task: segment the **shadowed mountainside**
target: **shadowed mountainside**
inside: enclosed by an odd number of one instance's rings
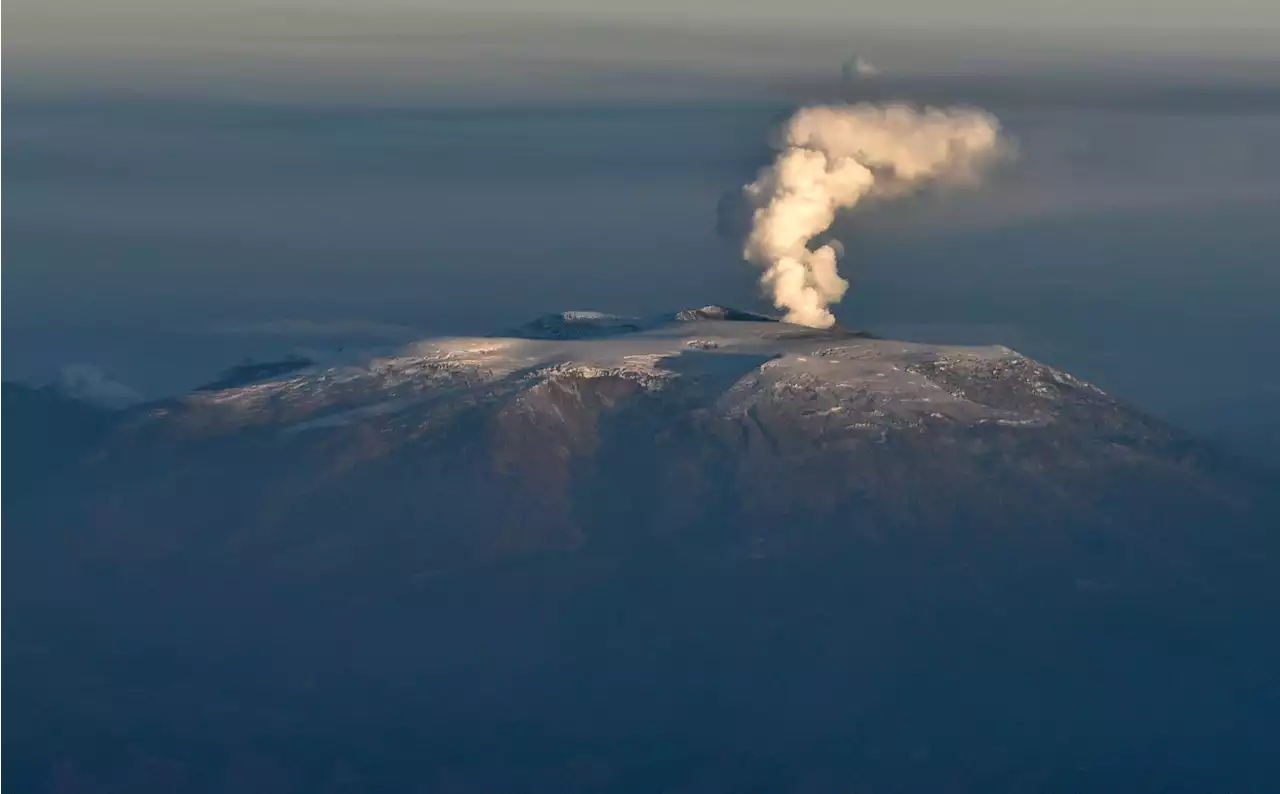
[[[1280,720],[1280,692],[1269,672],[1277,660],[1274,478],[1244,469],[1084,382],[1006,349],[919,345],[788,325],[710,306],[650,320],[578,312],[544,318],[503,337],[424,340],[390,355],[340,365],[317,363],[108,415],[5,386],[5,419],[30,431],[5,449],[44,448],[38,485],[4,509],[10,553],[6,614],[14,727],[5,740],[22,780],[43,785],[61,770],[119,786],[144,758],[163,759],[187,790],[217,790],[238,773],[265,790],[316,789],[345,774],[355,791],[400,788],[731,791],[753,781],[777,790],[1064,790],[1155,787],[1191,779],[1250,787],[1275,771],[1264,746]]]

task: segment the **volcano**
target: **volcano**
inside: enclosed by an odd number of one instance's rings
[[[64,767],[109,787],[134,774],[138,759],[164,759],[197,788],[256,757],[297,790],[329,785],[337,763],[377,791],[394,771],[459,789],[728,790],[765,778],[773,789],[1008,790],[1159,786],[1183,780],[1263,782],[1275,769],[1264,740],[1280,727],[1276,636],[1277,483],[1084,381],[1006,348],[914,344],[713,306],[642,318],[565,311],[493,336],[426,339],[398,349],[245,369],[186,395],[111,412],[6,383],[4,420],[26,430],[6,444],[7,640],[11,691],[10,765],[35,782]]]

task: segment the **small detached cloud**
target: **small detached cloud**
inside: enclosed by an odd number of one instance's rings
[[[880,74],[880,69],[863,56],[855,55],[845,61],[842,65],[842,76],[845,83],[853,82]]]
[[[144,398],[137,392],[125,385],[111,378],[98,367],[87,364],[72,364],[63,367],[51,386],[67,397],[104,408],[119,410],[142,402]]]

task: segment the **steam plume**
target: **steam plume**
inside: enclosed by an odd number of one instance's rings
[[[981,110],[960,108],[918,110],[903,104],[862,104],[805,107],[794,114],[783,128],[777,157],[744,191],[754,209],[752,227],[744,248],[744,258],[765,270],[760,283],[770,292],[776,308],[787,310],[786,321],[823,328],[835,323],[828,306],[840,300],[849,285],[837,272],[838,242],[810,249],[809,243],[832,225],[839,210],[850,209],[866,196],[895,197],[927,182],[975,182],[983,169],[1002,149],[998,120]]]

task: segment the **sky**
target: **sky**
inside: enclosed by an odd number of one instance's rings
[[[1280,12],[1266,0],[1079,0],[1071,3],[1007,0],[967,0],[961,3],[944,0],[903,0],[881,4],[848,2],[844,0],[793,0],[784,4],[767,0],[709,0],[693,3],[676,0],[546,0],[535,4],[519,0],[370,0],[358,4],[345,0],[228,0],[217,5],[220,13],[240,16],[249,29],[254,14],[359,10],[363,16],[472,12],[486,14],[513,13],[563,18],[584,17],[622,21],[661,20],[708,23],[719,26],[737,23],[775,25],[782,23],[801,28],[836,21],[849,23],[924,27],[953,26],[1036,28],[1094,28],[1108,26],[1176,30],[1280,28]],[[127,15],[158,27],[190,14],[207,11],[212,4],[200,0],[113,0],[107,3],[84,0],[17,0],[10,8],[28,16],[62,17],[84,14],[119,17]]]
[[[1137,27],[1200,28],[1206,26],[1248,28],[1261,24],[1280,25],[1280,11],[1262,0],[1226,0],[1218,4],[1193,0],[1079,0],[1071,3],[1007,0],[967,0],[958,3],[945,0],[903,0],[891,3],[851,3],[846,0],[797,0],[785,3],[766,0],[713,0],[696,3],[662,0],[641,3],[634,0],[554,0],[538,4],[544,12],[568,15],[671,16],[722,23],[738,20],[763,23],[785,22],[802,25],[807,19],[929,27],[960,24],[1041,28],[1069,26],[1088,27],[1117,24]],[[460,0],[440,0],[428,3],[389,3],[393,5],[450,9],[518,10],[529,6],[519,0],[482,0],[476,4]]]
[[[1280,197],[1280,5],[1271,2],[1033,3],[908,0],[875,8],[823,0],[766,3],[549,3],[536,14],[515,3],[310,2],[17,0],[6,7],[4,377],[39,381],[66,364],[95,364],[148,397],[190,388],[243,357],[322,345],[388,343],[419,333],[487,333],[565,308],[651,313],[714,302],[766,310],[742,253],[731,200],[770,158],[769,131],[798,104],[853,100],[975,104],[998,115],[1021,154],[979,190],[959,196],[927,195],[840,221],[853,288],[837,312],[842,324],[928,341],[1005,344],[1086,377],[1168,419],[1280,461],[1279,380],[1259,364],[1280,334],[1277,207]],[[874,63],[880,74],[852,85],[842,82],[841,64],[855,56]]]
[[[1095,70],[1106,62],[1144,60],[1149,71],[1201,75],[1226,68],[1241,76],[1273,69],[1280,50],[1280,9],[1265,0],[1058,3],[991,0],[963,3],[923,0],[853,6],[833,0],[689,4],[666,0],[650,3],[565,0],[537,5],[507,0],[468,2],[242,0],[214,3],[189,0],[16,0],[7,6],[6,88],[13,92],[82,92],[99,90],[319,102],[339,96],[392,102],[410,95],[457,102],[557,98],[605,98],[742,95],[772,84],[822,75],[854,49],[869,49],[895,73]]]

